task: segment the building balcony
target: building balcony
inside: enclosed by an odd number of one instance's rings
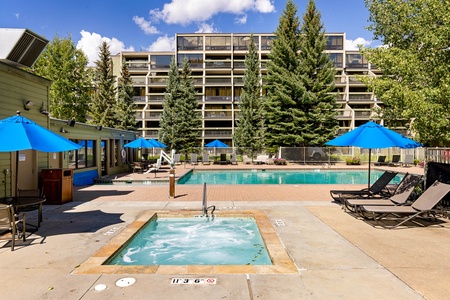
[[[161,118],[162,114],[162,112],[145,112],[145,119],[148,120],[159,120]]]
[[[158,130],[143,130],[145,134],[145,137],[148,138],[157,138],[158,136]]]
[[[211,84],[218,85],[231,85],[231,77],[205,77],[205,85]]]
[[[146,96],[133,96],[132,99],[133,99],[135,103],[145,103],[146,101]]]
[[[205,111],[204,119],[210,120],[212,119],[216,120],[215,119],[229,120],[233,117],[232,116],[230,111]]]
[[[209,130],[205,129],[204,133],[204,137],[211,138],[232,138],[232,130],[217,130],[219,129],[213,130]]]
[[[346,69],[354,69],[352,70],[359,69],[357,70],[362,69],[368,69],[368,63],[347,63],[346,65]]]
[[[230,102],[232,101],[232,97],[230,96],[205,96],[205,101],[208,102]]]
[[[353,112],[356,120],[357,119],[368,119],[372,118],[373,113],[371,109],[363,110],[355,109]]]
[[[128,62],[128,68],[130,71],[137,70],[148,70],[148,62]]]
[[[353,113],[352,110],[346,109],[348,110],[338,110],[337,113],[337,119],[340,120],[351,120],[352,118]]]
[[[354,103],[360,103],[362,102],[367,103],[374,102],[374,95],[371,93],[349,93],[348,96],[349,96],[348,101]]]
[[[146,83],[146,78],[144,77],[134,77],[130,78],[132,79],[132,84],[135,85],[145,85]]]
[[[205,69],[230,69],[231,67],[231,62],[216,61],[212,62],[213,61],[208,61],[206,62],[205,63]]]
[[[158,78],[156,77],[150,77],[149,80],[148,85],[153,86],[166,86],[167,84],[167,79],[169,78],[165,77]]]
[[[205,46],[205,50],[214,51],[229,51],[231,50],[231,46],[229,45],[217,45],[213,46]]]

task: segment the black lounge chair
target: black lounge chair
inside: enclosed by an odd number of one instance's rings
[[[386,160],[386,156],[379,156],[377,162],[374,163],[375,166],[389,165],[388,164],[385,160]]]
[[[447,184],[436,181],[415,201],[409,206],[361,206],[360,214],[369,219],[375,220],[381,227],[390,229],[395,228],[409,221],[414,221],[419,218],[424,219],[437,219],[436,214],[441,211],[433,208],[450,192],[450,184]],[[388,223],[393,221],[399,223]],[[415,222],[416,223],[423,226],[422,224]]]
[[[415,187],[421,182],[423,176],[419,175],[409,174],[407,173],[403,178],[392,196],[387,198],[380,199],[376,199],[370,198],[371,199],[352,198],[348,199],[341,195],[341,201],[345,209],[352,212],[358,212],[360,207],[366,205],[366,206],[370,205],[371,206],[375,205],[382,206],[389,206],[406,205],[411,197]]]
[[[377,196],[379,197],[390,196],[391,194],[387,188],[387,186],[392,179],[397,175],[397,172],[385,171],[378,179],[377,181],[370,186],[370,188],[366,188],[361,190],[330,190],[330,194],[334,201],[339,202],[342,194],[345,194],[347,198],[352,197],[373,197]]]
[[[224,153],[220,154],[220,159],[219,164],[228,164],[227,157],[228,156]]]
[[[400,165],[400,160],[401,156],[399,155],[393,155],[392,157],[392,161],[387,164],[390,166],[396,166]]]

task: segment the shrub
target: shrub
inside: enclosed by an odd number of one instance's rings
[[[286,159],[280,158],[275,158],[273,161],[275,165],[287,165],[287,163]]]
[[[357,157],[350,157],[352,158],[347,158],[346,160],[346,164],[349,165],[359,165],[361,163],[361,159]]]

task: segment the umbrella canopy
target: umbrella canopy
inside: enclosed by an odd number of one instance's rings
[[[20,112],[15,116],[0,120],[0,135],[2,142],[0,145],[0,152],[7,152],[25,150],[37,150],[45,152],[59,152],[78,149],[82,147],[81,146],[43,127],[28,119],[20,116]]]
[[[11,152],[16,151],[16,172],[18,172],[19,160],[19,151],[24,150],[36,150],[44,152],[59,152],[79,149],[81,146],[47,129],[24,117],[20,116],[20,112],[17,112],[17,115],[1,120],[0,121],[0,135],[2,139],[2,143],[0,145],[0,152]],[[16,189],[18,186],[18,174],[16,174]]]
[[[133,148],[151,148],[155,147],[154,145],[144,138],[141,137],[137,139],[124,145],[124,147]]]
[[[228,148],[229,146],[221,141],[216,139],[216,140],[213,141],[207,144],[205,144],[205,147],[209,147],[222,148]]]
[[[152,138],[153,139],[148,140],[148,142],[152,144],[152,147],[157,148],[167,148],[167,146],[161,142]]]
[[[334,139],[324,144],[331,146],[352,146],[369,149],[369,169],[368,167],[369,179],[368,185],[370,188],[370,173],[371,153],[371,149],[395,147],[404,148],[416,148],[421,146],[421,144],[398,133],[382,126],[372,121],[370,121],[355,129]]]

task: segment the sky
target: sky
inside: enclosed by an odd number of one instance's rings
[[[103,41],[108,42],[112,55],[123,51],[173,51],[175,33],[274,33],[279,23],[279,19],[286,5],[286,0],[113,0],[78,0],[74,1],[38,0],[0,0],[0,28],[26,28],[51,41],[57,34],[60,38],[71,37],[77,47],[83,50],[88,57],[91,65],[98,59],[98,48]],[[363,0],[316,0],[316,5],[321,14],[323,24],[327,33],[346,33],[346,49],[357,49],[358,43],[373,48],[378,42],[372,40],[373,34],[365,29],[368,25],[369,12],[365,6]],[[294,0],[297,6],[297,14],[301,21],[309,0]]]

